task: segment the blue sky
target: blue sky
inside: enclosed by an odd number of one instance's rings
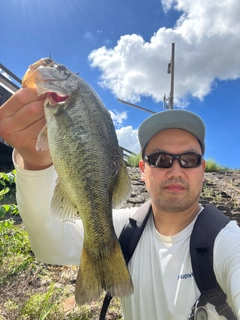
[[[0,62],[19,77],[21,78],[30,64],[50,54],[55,61],[64,64],[71,70],[77,73],[95,89],[112,115],[115,125],[120,145],[135,152],[139,152],[137,137],[137,130],[141,122],[147,118],[150,114],[118,102],[117,98],[133,103],[154,111],[163,111],[162,99],[165,93],[169,97],[170,87],[170,76],[167,72],[167,66],[171,56],[171,44],[175,42],[175,75],[174,108],[183,108],[196,113],[202,117],[207,127],[205,157],[232,168],[240,168],[240,61],[239,57],[240,47],[240,0],[197,0],[193,1],[183,0],[78,0],[0,0],[1,25],[0,40],[1,45]]]

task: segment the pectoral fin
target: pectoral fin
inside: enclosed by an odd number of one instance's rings
[[[41,151],[50,149],[49,148],[48,142],[47,129],[47,125],[45,125],[39,134],[37,139],[36,146],[36,150],[40,152]]]
[[[129,175],[123,159],[119,169],[118,176],[118,180],[113,192],[113,197],[112,201],[114,209],[115,208],[119,208],[124,201],[130,196],[131,190],[131,184]]]
[[[55,188],[53,196],[51,203],[51,214],[53,214],[53,215],[61,220],[68,220],[75,221],[76,213],[77,213],[77,209],[72,203],[69,197],[65,191],[64,190],[60,182],[59,177],[58,179]]]

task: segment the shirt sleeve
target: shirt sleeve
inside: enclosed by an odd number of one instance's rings
[[[240,319],[240,229],[235,221],[231,221],[223,230],[221,230],[215,241],[214,248],[214,271],[218,282],[221,287],[227,296],[227,301],[230,306],[235,313],[238,319]]]
[[[18,163],[18,156],[15,150],[13,156],[13,160],[16,170],[16,194],[19,211],[30,240],[31,247],[37,259],[40,261],[51,264],[72,265],[79,265],[83,243],[84,233],[82,221],[79,219],[74,222],[60,220],[51,215],[50,210],[50,205],[54,190],[57,178],[57,174],[53,166],[43,170],[37,171],[31,171],[23,169]],[[136,209],[122,209],[118,210],[113,210],[113,221],[116,234],[118,237],[129,216],[133,214]]]
[[[64,221],[64,222],[54,217],[50,213],[50,205],[57,177],[57,175],[53,166],[44,170],[36,171],[31,171],[23,169],[16,163],[16,152],[14,151],[13,156],[13,160],[16,170],[16,195],[19,211],[30,240],[31,247],[37,259],[40,261],[51,264],[69,264],[78,265],[80,261],[80,257],[82,248],[84,232],[81,220],[76,220],[76,223]]]

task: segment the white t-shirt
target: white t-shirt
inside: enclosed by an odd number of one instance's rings
[[[155,228],[152,217],[150,217],[133,256],[128,265],[135,289],[132,296],[121,299],[123,312],[125,320],[186,320],[191,312],[191,308],[200,295],[193,276],[189,250],[189,243],[194,221],[179,233],[171,237],[160,235]],[[84,233],[82,224],[79,219],[76,223],[62,222],[50,215],[50,203],[57,176],[53,167],[40,171],[27,171],[16,166],[17,174],[17,199],[21,215],[30,240],[32,248],[37,258],[46,263],[79,265]],[[227,301],[240,320],[240,229],[234,221],[228,224],[218,235],[214,247],[214,270],[218,282],[227,295]],[[133,209],[122,209],[113,211],[113,218],[115,230],[118,236],[129,217],[137,210]],[[225,319],[217,314],[212,305],[207,305],[208,320]]]

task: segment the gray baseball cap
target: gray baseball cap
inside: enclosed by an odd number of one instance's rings
[[[183,110],[170,110],[160,112],[153,115],[146,119],[140,126],[138,130],[138,136],[140,145],[143,152],[145,148],[150,139],[159,132],[168,129],[181,129],[186,131],[192,134],[199,142],[201,146],[202,150],[202,154],[204,155],[205,149],[205,141],[204,143],[205,135],[205,126],[203,120],[197,115],[191,112]]]

